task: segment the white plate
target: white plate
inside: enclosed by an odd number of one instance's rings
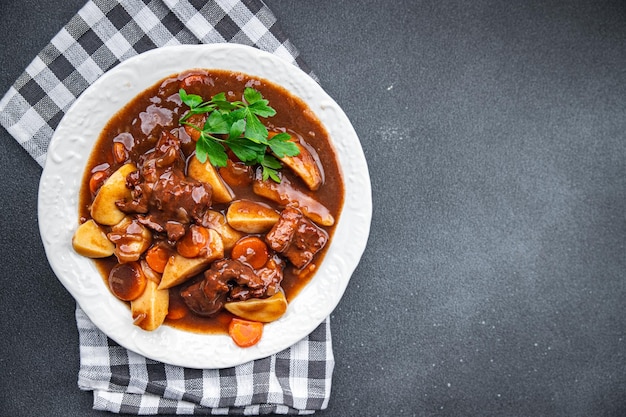
[[[372,214],[371,187],[366,161],[358,138],[350,122],[340,107],[312,78],[291,64],[273,55],[251,47],[232,44],[188,45],[159,48],[128,59],[101,77],[77,99],[60,123],[49,145],[46,163],[40,182],[38,209],[40,231],[48,260],[58,278],[98,328],[122,346],[149,358],[170,364],[194,368],[221,368],[233,366],[276,353],[290,346],[310,333],[331,313],[340,300],[366,246]],[[305,101],[326,127],[338,154],[345,184],[345,203],[329,248],[321,267],[310,282],[290,304],[286,313],[281,319],[265,326],[263,338],[256,346],[243,349],[237,347],[227,335],[204,335],[182,331],[165,325],[150,333],[133,325],[128,307],[111,294],[92,261],[75,253],[71,245],[72,236],[78,225],[78,197],[84,170],[94,142],[109,119],[132,98],[165,77],[191,68],[212,68],[238,71],[264,78],[280,85]]]

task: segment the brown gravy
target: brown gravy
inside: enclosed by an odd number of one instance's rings
[[[205,100],[223,91],[229,100],[242,100],[244,87],[252,87],[259,91],[276,111],[276,116],[262,120],[268,129],[274,131],[285,131],[298,138],[317,156],[323,179],[323,185],[315,192],[309,191],[303,181],[284,167],[281,172],[288,180],[323,204],[337,220],[340,214],[344,200],[344,184],[335,151],[325,128],[303,101],[271,82],[244,74],[219,70],[193,70],[168,77],[138,95],[111,119],[103,130],[94,147],[84,174],[79,201],[80,223],[90,219],[90,209],[94,196],[89,187],[90,178],[94,172],[105,170],[112,173],[123,164],[114,162],[114,143],[121,142],[129,154],[130,160],[136,161],[140,155],[151,150],[162,130],[168,130],[180,139],[183,151],[187,159],[195,151],[195,144],[178,121],[187,110],[187,106],[182,104],[178,93],[182,80],[192,74],[199,74],[206,80],[200,85],[193,85],[193,91],[186,92],[201,95]],[[165,324],[188,331],[203,333],[225,333],[232,315],[224,310],[214,317],[208,318],[199,316],[189,311],[183,318],[175,320],[167,319]],[[284,277],[281,284],[288,301],[292,300],[315,273],[298,276],[289,264],[284,271]],[[278,205],[253,193],[251,186],[231,187],[237,198],[261,201],[277,209]],[[105,281],[118,259],[114,256],[95,261]],[[170,288],[170,307],[187,308],[179,295],[180,287]],[[317,266],[322,260],[328,245],[314,257],[312,265]],[[212,210],[225,212],[227,204],[213,204]],[[334,226],[324,228],[332,239]]]

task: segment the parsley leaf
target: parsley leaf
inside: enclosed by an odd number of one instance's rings
[[[225,134],[229,132],[229,123],[219,111],[213,111],[208,117],[202,130],[214,134]]]
[[[266,100],[258,101],[248,106],[251,112],[256,115],[262,117],[270,117],[275,116],[276,112],[273,108],[269,107],[267,99]]]
[[[203,101],[201,96],[193,94],[187,94],[184,89],[182,89],[179,91],[182,102],[189,106],[192,109],[200,106]]]
[[[240,138],[246,129],[246,121],[243,119],[239,119],[237,120],[231,124],[229,132],[229,138],[228,138],[231,142],[236,139]]]
[[[200,137],[196,145],[196,156],[200,162],[204,163],[208,157],[211,163],[216,166],[226,166],[228,157],[225,150],[224,146],[209,136],[202,132]]]
[[[291,141],[291,136],[288,134],[283,132],[276,135],[271,138],[269,142],[269,146],[272,151],[279,157],[292,156],[296,156],[301,152],[295,143]]]
[[[281,168],[282,164],[274,157],[270,155],[264,154],[260,162],[263,169],[262,174],[263,181],[270,178],[276,182],[280,183],[280,177],[277,170]]]
[[[282,181],[278,171],[282,168],[281,162],[274,156],[268,153],[268,148],[279,158],[297,155],[301,152],[288,133],[279,133],[268,139],[268,130],[259,118],[273,117],[277,113],[262,96],[260,92],[250,87],[246,87],[243,94],[243,101],[228,101],[224,92],[214,95],[211,99],[206,101],[199,95],[189,94],[183,89],[179,90],[180,99],[190,109],[180,118],[179,122],[200,131],[200,136],[196,144],[196,156],[203,164],[208,158],[214,166],[226,166],[228,158],[226,148],[230,149],[237,158],[249,165],[260,165],[262,169],[262,176],[264,180],[270,178],[276,182]],[[201,128],[187,121],[191,116],[208,113],[205,123]]]
[[[252,141],[259,143],[267,143],[268,132],[265,126],[261,122],[255,114],[248,112],[246,116],[246,122],[245,137]]]
[[[228,141],[228,146],[239,159],[244,162],[249,163],[259,163],[259,155],[263,155],[265,152],[265,145],[256,143],[240,137],[240,138],[233,139]]]

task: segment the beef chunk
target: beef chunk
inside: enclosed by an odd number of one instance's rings
[[[180,293],[181,296],[186,305],[195,313],[201,316],[211,316],[217,313],[223,307],[229,288],[226,283],[220,283],[219,288],[212,289],[211,296],[207,297],[205,290],[207,283],[205,279],[201,279],[183,288]]]
[[[301,269],[308,265],[316,254],[324,247],[328,240],[328,234],[303,215],[301,211],[296,208],[288,207],[282,211],[278,222],[273,227],[266,236],[266,241],[271,248],[284,256],[296,267]]]
[[[168,132],[163,132],[153,152],[145,154],[136,171],[127,177],[127,185],[131,190],[132,200],[118,202],[117,206],[124,212],[131,214],[138,214],[137,218],[140,222],[154,231],[167,233],[169,240],[175,241],[184,235],[185,228],[194,221],[200,222],[211,203],[212,189],[208,184],[186,177],[184,173],[185,162],[180,147],[180,140]]]
[[[191,310],[200,315],[210,316],[220,311],[226,301],[233,300],[243,301],[252,298],[264,298],[275,294],[279,287],[278,285],[282,279],[282,269],[277,267],[273,270],[263,270],[258,274],[249,266],[237,260],[223,259],[213,263],[210,269],[205,271],[203,279],[193,283],[182,289],[180,294],[187,305]]]
[[[185,177],[182,171],[173,170],[167,170],[162,174],[154,185],[149,206],[151,209],[149,213],[155,221],[164,227],[167,221],[176,221],[183,224],[188,224],[193,220],[199,220],[210,206],[211,202],[211,187],[207,184]]]

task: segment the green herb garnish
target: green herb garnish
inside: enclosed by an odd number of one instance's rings
[[[191,127],[200,131],[200,136],[196,144],[196,157],[203,163],[208,159],[215,166],[221,167],[226,166],[228,157],[226,151],[226,146],[242,161],[249,165],[260,165],[263,170],[262,175],[264,180],[270,178],[276,182],[281,182],[278,172],[282,167],[281,162],[274,156],[267,152],[268,148],[279,158],[298,155],[300,151],[288,133],[280,133],[269,138],[267,129],[258,117],[265,118],[274,116],[276,112],[262,96],[260,92],[247,86],[244,91],[244,101],[228,101],[224,92],[214,95],[210,100],[206,101],[199,95],[189,94],[183,89],[178,90],[182,102],[189,107],[189,111],[180,119],[180,123]],[[209,114],[202,128],[187,121],[191,116],[205,113]]]

